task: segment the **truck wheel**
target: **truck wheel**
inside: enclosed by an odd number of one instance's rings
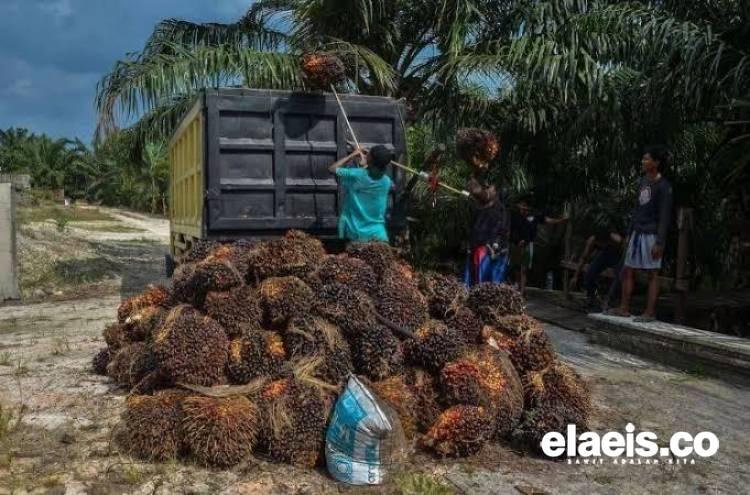
[[[174,257],[170,254],[165,254],[165,273],[167,278],[172,278],[173,275],[176,268],[176,263]]]

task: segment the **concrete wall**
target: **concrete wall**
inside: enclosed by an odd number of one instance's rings
[[[0,183],[0,302],[7,299],[19,299],[15,223],[15,210],[13,185],[10,183]]]

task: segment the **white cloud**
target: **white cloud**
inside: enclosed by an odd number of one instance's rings
[[[40,7],[46,12],[47,12],[55,17],[60,19],[68,17],[74,13],[73,8],[71,4],[71,0],[47,0],[42,3]]]
[[[33,84],[31,80],[27,79],[17,79],[4,88],[0,89],[0,94],[16,97],[25,97],[30,96],[33,92]]]

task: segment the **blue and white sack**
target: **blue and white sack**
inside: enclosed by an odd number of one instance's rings
[[[406,443],[403,431],[397,414],[377,397],[356,377],[350,376],[347,386],[339,398],[333,412],[326,436],[326,459],[329,472],[336,480],[353,485],[377,485],[383,483],[395,464],[402,460],[406,453]]]

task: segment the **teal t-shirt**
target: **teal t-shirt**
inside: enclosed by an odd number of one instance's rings
[[[338,229],[339,237],[357,242],[378,241],[388,242],[388,237],[385,226],[385,217],[387,209],[388,196],[392,183],[391,179],[386,175],[377,180],[372,179],[365,168],[340,168],[335,171],[340,184],[344,189],[343,207],[339,218]]]

